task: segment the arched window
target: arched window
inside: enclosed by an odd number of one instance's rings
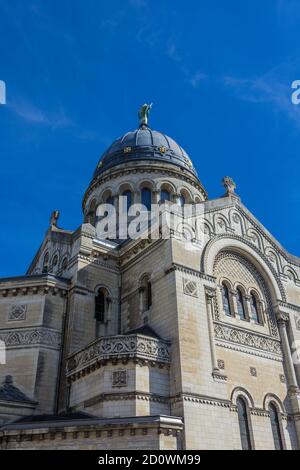
[[[238,287],[237,292],[237,309],[239,317],[244,320],[246,319],[246,313],[244,301],[243,295],[240,289]]]
[[[238,422],[239,420],[240,435],[242,447],[243,450],[251,450],[252,448],[250,434],[249,423],[247,411],[247,405],[244,399],[240,397],[237,400]]]
[[[259,312],[258,301],[256,295],[252,292],[251,291],[250,298],[250,302],[251,314],[252,318],[255,322],[256,323],[261,323]]]
[[[160,200],[162,203],[166,201],[170,201],[170,192],[168,190],[164,189],[162,189],[160,195]]]
[[[67,257],[65,257],[62,262],[61,266],[62,270],[65,270],[67,267],[68,261]]]
[[[104,323],[105,319],[105,315],[106,301],[105,293],[100,289],[99,290],[96,297],[95,298],[95,318],[97,322]]]
[[[114,197],[112,196],[108,196],[105,202],[107,204],[115,205],[114,204]]]
[[[269,409],[271,424],[275,448],[277,450],[282,450],[283,448],[283,444],[279,420],[278,411],[276,407],[273,403],[270,403],[268,409]]]
[[[58,264],[58,255],[55,255],[52,260],[52,268],[56,268]]]
[[[184,195],[181,194],[179,197],[178,201],[180,206],[183,207],[184,207],[184,206],[186,202]]]
[[[152,286],[150,278],[149,278],[147,274],[142,280],[140,286],[140,291],[139,289],[140,295],[140,305],[141,313],[148,311],[152,305]]]
[[[96,220],[96,199],[93,199],[89,207],[88,213],[86,215],[86,222],[91,224],[91,225],[95,226]]]
[[[126,197],[126,206],[125,206],[128,213],[130,207],[132,203],[132,194],[130,190],[125,190],[122,194],[123,197]]]
[[[229,290],[226,284],[224,283],[222,283],[222,294],[223,306],[225,314],[229,316],[232,316],[231,306],[230,301]]]
[[[49,252],[47,252],[44,257],[43,262],[43,266],[42,271],[43,273],[47,273],[49,269]]]
[[[147,209],[149,211],[151,210],[152,194],[150,189],[148,188],[142,188],[141,193],[141,202]]]
[[[148,311],[151,306],[152,304],[152,288],[150,280],[148,279],[146,283],[146,306]]]

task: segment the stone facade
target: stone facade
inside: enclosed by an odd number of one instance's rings
[[[201,183],[184,154],[184,167],[163,158],[165,149],[155,146],[162,153],[160,159],[141,157],[125,164],[118,160],[115,165],[95,176],[83,199],[84,222],[74,233],[57,227],[57,217],[53,219],[43,242],[26,275],[0,280],[0,339],[6,346],[6,364],[0,364],[1,381],[0,392],[0,447],[7,449],[240,449],[245,445],[257,449],[275,449],[276,432],[282,448],[300,449],[300,368],[296,349],[300,336],[300,259],[287,253],[247,209],[235,193],[235,185],[229,177],[224,180],[226,194],[217,199],[209,200]],[[98,206],[112,196],[116,207],[118,198],[125,191],[131,191],[132,202],[141,202],[143,188],[150,189],[152,202],[159,203],[162,190],[168,191],[170,200],[164,210],[169,211],[170,202],[178,205],[181,197],[201,211],[202,221],[188,245],[173,229],[169,238],[113,240],[102,240],[97,237]],[[245,409],[248,443],[241,440],[241,399]],[[99,294],[102,300],[101,318],[95,314]],[[151,284],[151,302],[147,298]],[[273,408],[277,418],[272,421]]]

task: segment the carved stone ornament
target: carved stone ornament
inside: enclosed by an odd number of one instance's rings
[[[299,329],[300,331],[300,315],[294,315],[295,324],[298,331]]]
[[[183,290],[184,294],[195,297],[198,297],[198,294],[197,283],[194,281],[184,278],[183,281]]]
[[[56,349],[60,347],[61,341],[61,334],[60,332],[43,327],[39,327],[37,328],[29,328],[15,329],[8,331],[3,329],[0,333],[0,341],[4,342],[7,348],[13,348],[41,344],[46,346],[55,348]]]
[[[226,176],[222,178],[222,183],[225,188],[227,196],[228,194],[232,194],[235,192],[236,186],[235,182],[234,181],[231,177],[227,176]]]
[[[216,339],[241,345],[245,347],[253,348],[258,350],[262,350],[274,354],[281,355],[281,349],[280,342],[271,338],[265,336],[252,333],[235,328],[219,324],[214,324],[214,330]]]
[[[119,336],[103,337],[89,345],[83,350],[70,356],[67,363],[67,369],[68,373],[72,373],[76,370],[80,370],[90,366],[98,361],[105,360],[110,360],[132,358],[167,364],[170,363],[170,352],[169,343],[165,341],[139,335],[117,335]]]
[[[127,371],[125,370],[118,370],[112,372],[112,386],[115,387],[126,387],[127,385]]]
[[[23,304],[15,304],[17,305],[12,305],[11,309],[9,313],[8,320],[10,321],[14,321],[25,320],[26,318],[27,305]]]

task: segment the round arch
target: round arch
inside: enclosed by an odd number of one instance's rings
[[[237,399],[240,397],[244,398],[250,408],[254,408],[255,407],[253,398],[252,397],[248,391],[242,387],[236,387],[232,390],[231,397],[231,401],[236,407],[237,403]]]
[[[273,403],[276,407],[278,411],[284,414],[286,413],[284,406],[282,402],[278,396],[272,393],[267,393],[264,398],[263,403],[263,407],[265,411],[268,411],[268,406],[269,408],[270,403]]]
[[[218,253],[226,249],[244,256],[254,265],[261,274],[265,281],[269,289],[271,297],[272,303],[276,303],[279,300],[286,301],[286,294],[280,279],[275,270],[265,255],[260,252],[256,247],[249,243],[241,237],[236,235],[229,235],[223,234],[215,237],[208,242],[203,252],[201,262],[201,268],[204,273],[213,276],[213,271],[214,261]]]

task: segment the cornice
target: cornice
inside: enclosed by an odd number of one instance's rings
[[[169,367],[171,361],[170,348],[170,342],[138,334],[133,334],[129,335],[121,335],[105,337],[101,337],[83,349],[72,354],[67,360],[66,375],[73,380],[94,371],[109,361],[116,363],[120,361],[125,362],[131,360],[142,365],[147,365],[154,366],[156,365]]]
[[[170,267],[165,270],[165,274],[169,274],[170,272],[177,271],[184,272],[185,274],[189,274],[202,279],[215,283],[216,279],[215,277],[207,274],[203,272],[197,270],[193,268],[187,267],[178,263],[172,263]]]

